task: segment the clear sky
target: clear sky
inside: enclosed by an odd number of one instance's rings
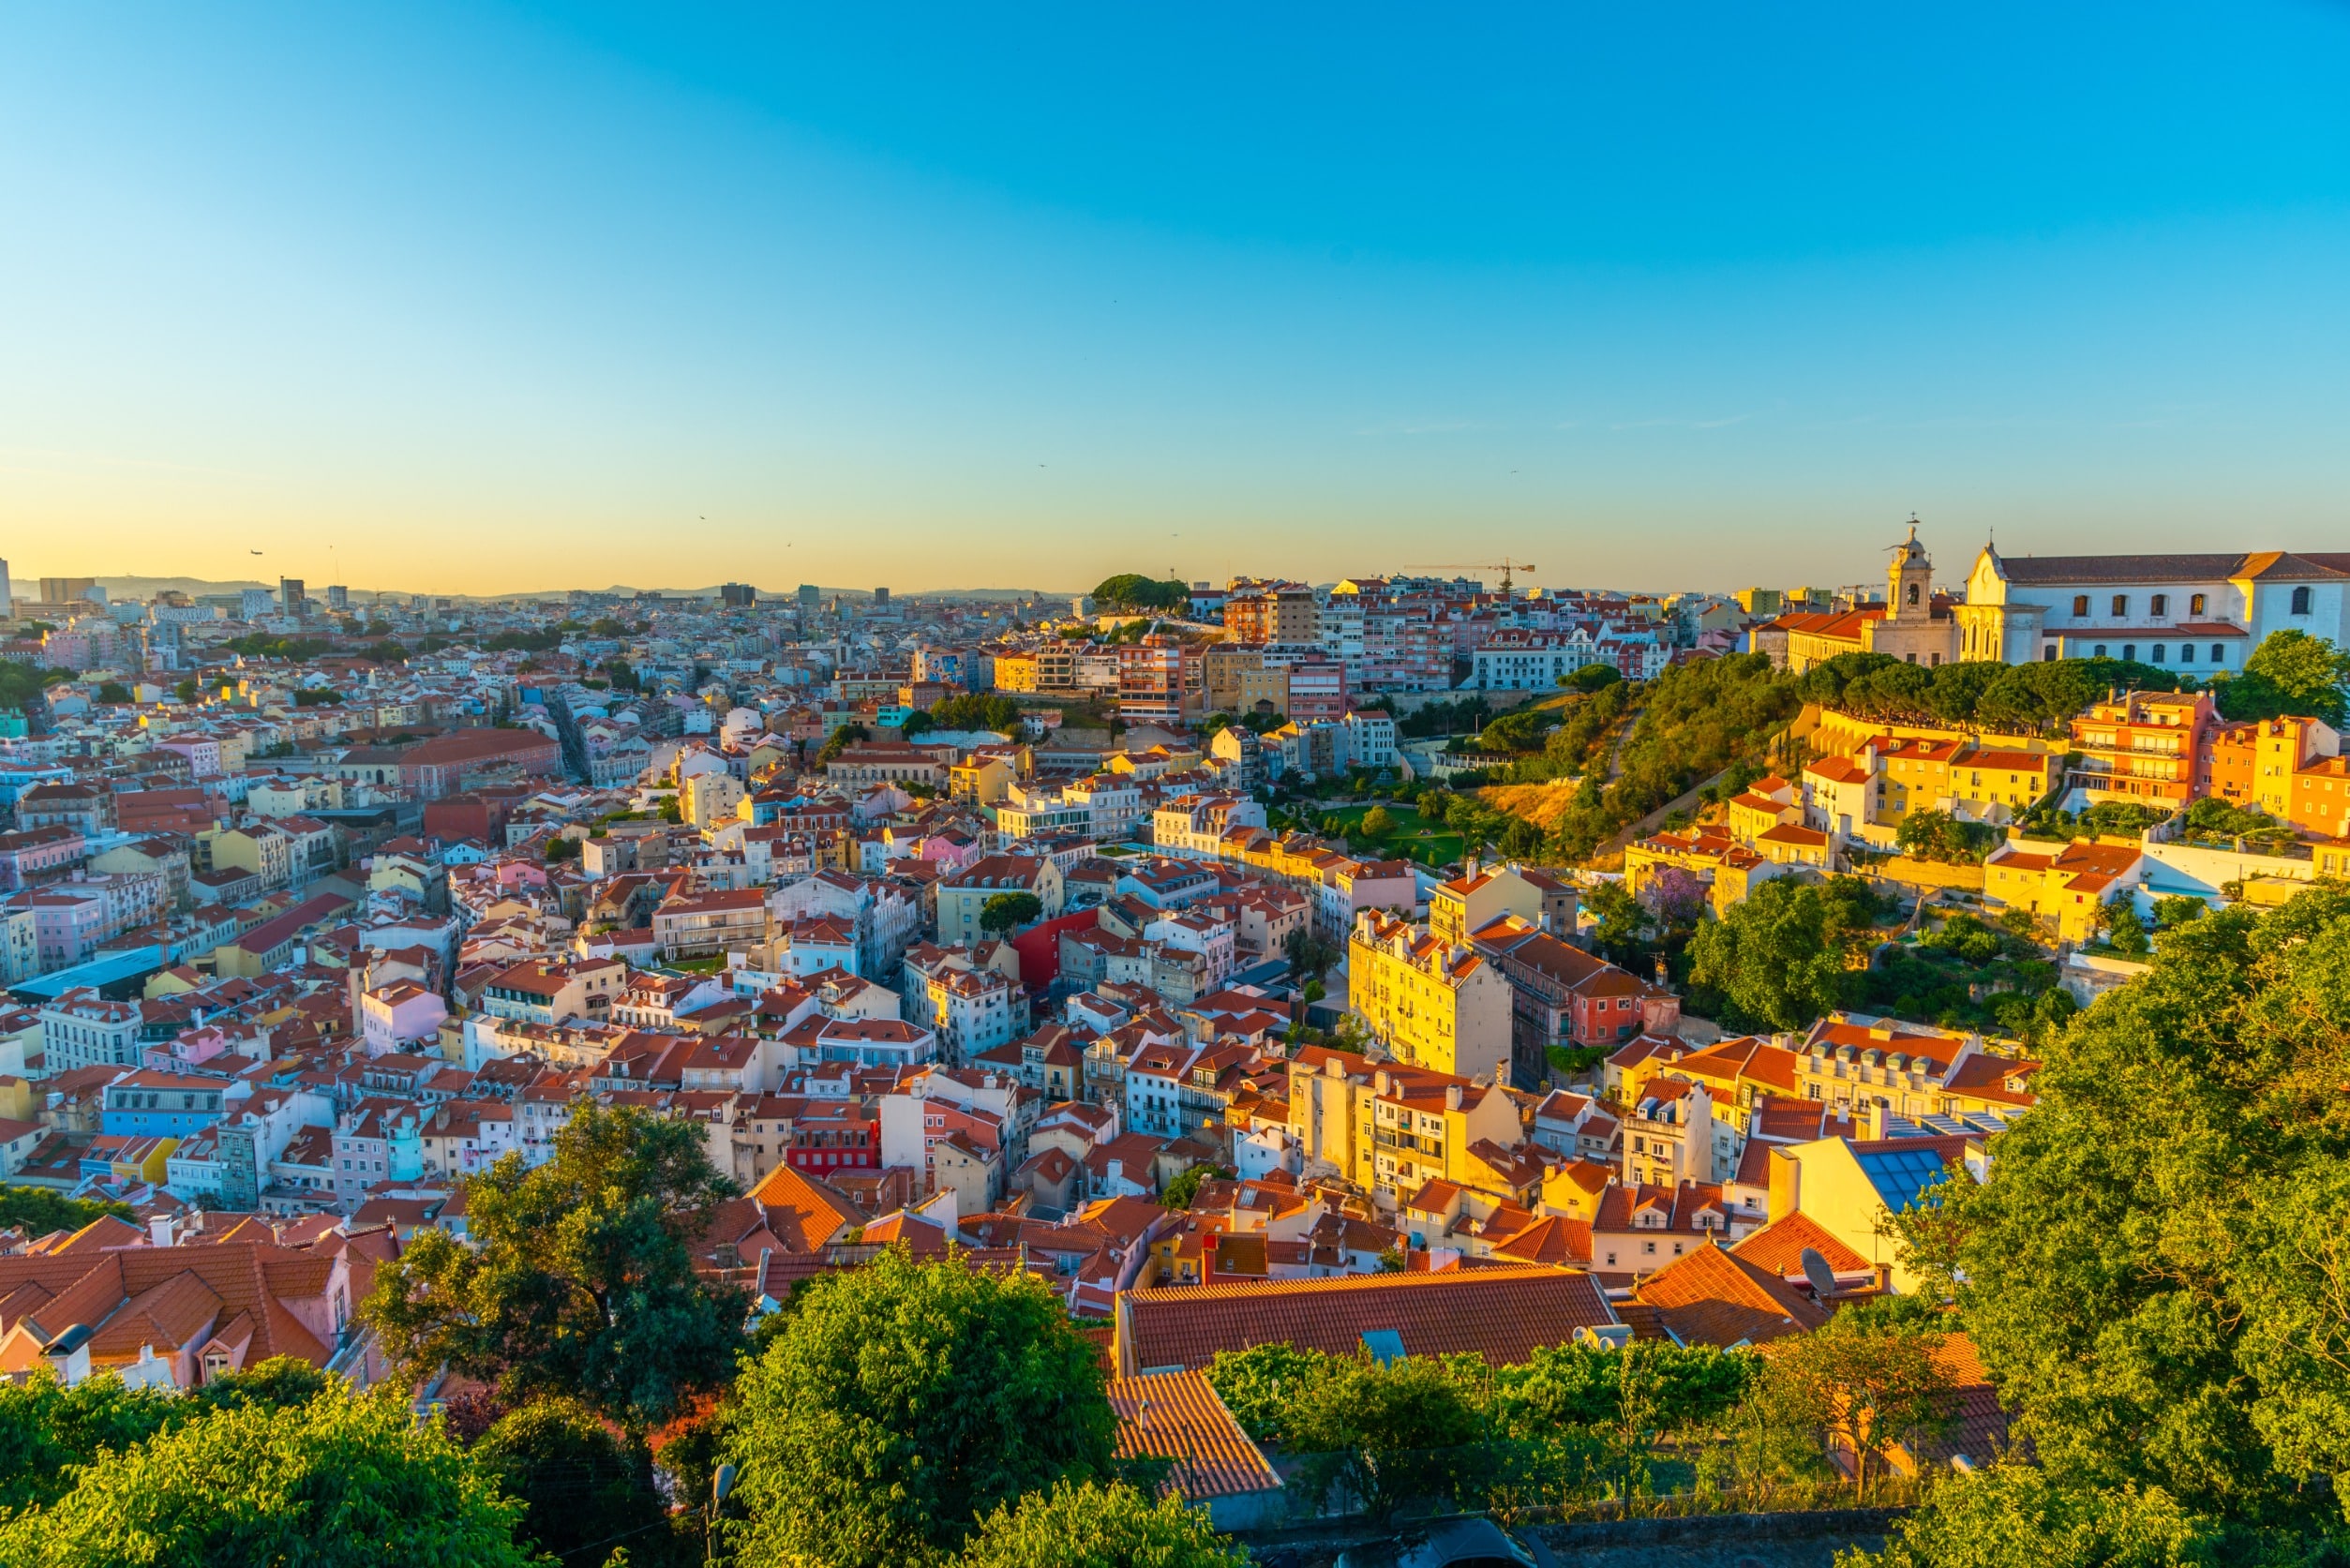
[[[2350,546],[2350,7],[2310,3],[1980,5],[516,7],[396,4],[15,6],[0,12],[0,554],[31,574],[255,575],[472,593],[627,582],[1082,588],[1117,569],[1312,577],[1518,554],[1547,582],[1658,589],[1867,579],[1911,510],[1952,576],[1990,530],[2008,551]]]

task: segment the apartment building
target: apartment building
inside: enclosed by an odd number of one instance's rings
[[[1512,993],[1508,979],[1467,944],[1443,941],[1425,929],[1375,909],[1358,914],[1348,946],[1348,1005],[1403,1062],[1444,1074],[1467,1077],[1505,1071],[1511,1059]]]

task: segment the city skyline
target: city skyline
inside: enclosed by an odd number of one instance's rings
[[[1216,19],[1164,22],[1063,10],[904,25],[722,11],[649,23],[621,11],[63,12],[17,19],[0,72],[0,185],[22,228],[0,272],[21,311],[0,395],[0,494],[18,572],[219,575],[232,557],[302,577],[488,595],[580,582],[898,582],[904,590],[1089,583],[1118,570],[1330,578],[1432,559],[1531,556],[1565,580],[1669,588],[1830,579],[1915,510],[1947,549],[1998,536],[2043,554],[2193,547],[2214,533],[2321,539],[2340,523],[2350,187],[2349,22],[2337,7],[2264,4],[2215,29],[2193,7],[1991,8],[1958,19],[1497,13],[1435,29],[1401,12],[1260,19],[1241,50]]]

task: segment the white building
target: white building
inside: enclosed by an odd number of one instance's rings
[[[2240,670],[2253,649],[2275,630],[2297,629],[2350,647],[2350,554],[2268,551],[2133,556],[2004,557],[1986,545],[1968,575],[1965,604],[1956,606],[1960,658],[2009,663],[2104,656],[2171,666],[2190,674]]]

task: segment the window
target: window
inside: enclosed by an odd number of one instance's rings
[[[2155,594],[2150,597],[2149,613],[2156,618],[2167,615],[2167,594]]]
[[[2215,665],[2224,663],[2225,649],[2223,645],[2215,643],[2210,646],[2210,662]]]
[[[2206,613],[2207,596],[2197,592],[2190,596],[2190,615],[2200,616]]]
[[[1908,605],[1914,607],[1920,604],[1920,589],[1918,584],[1913,582],[1908,585],[1906,598]]]
[[[2307,586],[2294,588],[2291,598],[2290,613],[2296,616],[2306,616],[2312,614],[2312,590]]]
[[[2151,648],[2151,662],[2159,665],[2166,662],[2166,645],[2157,644]]]
[[[2102,643],[2094,645],[2092,652],[2094,657],[2102,658],[2107,656],[2107,645]]]
[[[2077,618],[2086,618],[2089,613],[2089,595],[2083,594],[2074,596],[2073,603],[2073,614]]]
[[[2179,651],[2181,664],[2194,664],[2194,647],[2191,644],[2182,645]]]
[[[2111,601],[2111,613],[2117,617],[2126,616],[2128,612],[2128,596],[2124,594],[2115,594]]]
[[[2054,662],[2058,657],[2058,646],[2053,643],[2043,644],[2043,662]]]

